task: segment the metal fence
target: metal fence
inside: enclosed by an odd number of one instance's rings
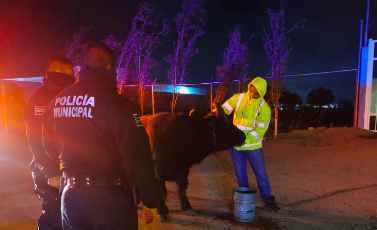
[[[302,105],[289,105],[289,99],[295,100],[295,97],[292,98],[292,94],[288,94],[288,98],[284,98],[284,92],[280,100],[278,128],[281,132],[286,132],[295,129],[306,129],[309,127],[353,127],[356,80],[356,70],[346,70],[344,71],[338,71],[318,73],[301,75],[287,76],[284,81],[283,86],[288,92],[295,93],[301,97],[302,101]]]
[[[179,94],[177,102],[174,111],[177,112],[189,113],[190,110],[195,108],[195,109],[203,111],[209,111],[211,103],[211,98],[210,94],[211,84],[209,83],[207,84],[190,84],[190,86],[186,85],[179,85],[179,86],[188,88],[189,87],[199,88],[205,90],[206,94],[205,95],[187,94]],[[162,84],[157,84],[152,86],[146,85],[147,97],[144,103],[144,115],[162,112],[171,112],[171,106],[173,97],[173,93],[163,92],[158,92],[155,87],[164,87],[168,85]],[[133,102],[140,105],[138,93],[139,85],[126,85],[124,89],[122,94]]]
[[[328,127],[353,127],[354,104],[356,81],[356,69],[347,70],[327,72],[292,75],[285,76],[283,86],[283,92],[280,99],[278,127],[278,132],[288,132],[294,129],[306,129],[309,127],[317,127],[321,126]],[[174,111],[188,114],[191,109],[201,110],[203,115],[210,111],[211,103],[211,99],[215,97],[220,82],[205,82],[194,84],[180,84],[181,87],[201,89],[206,91],[204,95],[190,94],[183,94],[188,92],[179,95]],[[147,85],[147,98],[144,104],[144,114],[149,114],[163,112],[171,112],[171,106],[173,94],[165,92],[157,92],[156,87],[162,87],[167,85]],[[236,93],[247,91],[247,84],[254,78],[249,78],[242,87],[237,80],[231,84],[226,93],[225,100],[226,100]],[[127,85],[124,89],[123,95],[135,103],[139,105],[138,85]],[[203,79],[211,79],[211,76],[203,76]],[[265,78],[270,86],[271,84],[270,78]],[[268,93],[265,98],[268,102]]]

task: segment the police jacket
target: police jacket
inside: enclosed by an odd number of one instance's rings
[[[249,97],[249,91],[246,93],[236,94],[224,103],[222,107],[227,114],[234,112],[233,124],[245,133],[246,137],[245,144],[240,147],[236,147],[237,150],[252,150],[262,148],[262,143],[263,137],[267,130],[270,122],[271,116],[271,111],[268,105],[265,101],[263,97],[265,96],[267,89],[267,83],[264,79],[257,77],[250,83],[248,89],[252,84],[257,90],[260,95],[260,99],[254,99]]]
[[[60,73],[54,72],[48,72],[47,77],[43,79],[43,85],[36,90],[31,96],[28,100],[23,113],[26,126],[26,130],[28,138],[29,146],[33,155],[34,160],[36,160],[38,164],[42,166],[42,165],[51,170],[55,170],[55,174],[60,173],[56,168],[56,164],[49,159],[44,157],[45,153],[42,143],[42,119],[44,111],[48,103],[59,93],[66,88],[74,83],[76,79],[72,76]]]
[[[44,116],[43,129],[44,147],[48,156],[56,161],[60,160],[60,167],[68,176],[73,174],[98,176],[117,177],[124,175],[138,188],[143,203],[150,208],[157,208],[160,198],[160,193],[157,180],[155,176],[154,167],[148,136],[139,118],[139,108],[129,100],[117,93],[116,83],[116,74],[112,71],[98,67],[87,66],[79,73],[77,82],[54,98],[47,107]]]

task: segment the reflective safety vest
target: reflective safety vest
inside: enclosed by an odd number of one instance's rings
[[[246,137],[245,144],[241,147],[236,147],[237,150],[252,150],[262,148],[262,140],[264,135],[268,128],[270,121],[271,115],[271,111],[268,105],[263,98],[266,92],[267,88],[267,84],[264,79],[260,78],[255,78],[250,84],[254,85],[257,89],[261,97],[258,99],[253,99],[248,96],[249,92],[246,93],[236,94],[233,96],[222,105],[222,107],[227,114],[234,112],[233,124],[245,133]]]

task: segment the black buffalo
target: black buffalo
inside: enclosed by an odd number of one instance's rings
[[[187,214],[194,214],[189,201],[186,195],[186,191],[188,186],[188,177],[190,167],[201,162],[212,152],[226,150],[238,145],[244,143],[245,137],[244,133],[237,128],[230,122],[229,122],[225,113],[219,106],[215,106],[211,116],[204,118],[191,117],[183,114],[160,113],[152,116],[146,116],[142,117],[143,124],[149,136],[153,156],[156,162],[156,173],[159,180],[162,194],[159,210],[160,214],[166,216],[169,212],[165,202],[167,196],[166,181],[171,181],[177,184],[182,209]]]

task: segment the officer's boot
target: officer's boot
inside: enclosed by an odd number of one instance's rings
[[[271,195],[268,200],[263,200],[265,203],[264,209],[270,211],[277,212],[281,209],[277,206],[275,199],[275,196]]]

